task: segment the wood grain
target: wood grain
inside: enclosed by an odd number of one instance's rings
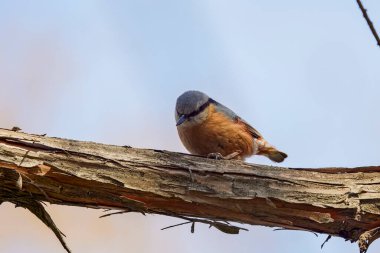
[[[250,164],[237,161],[222,161],[166,151],[139,149],[34,135],[4,129],[0,129],[0,201],[16,202],[10,196],[20,196],[38,201],[46,201],[54,204],[113,209],[147,213],[153,213],[179,217],[191,217],[211,222],[231,221],[248,224],[318,232],[341,237],[351,241],[359,241],[362,245],[361,253],[365,251],[378,233],[373,233],[380,225],[380,166],[353,168],[324,168],[318,169],[288,168]]]

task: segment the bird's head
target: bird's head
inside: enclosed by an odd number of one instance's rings
[[[207,118],[208,114],[208,106],[210,105],[211,99],[205,94],[199,91],[186,91],[181,95],[177,98],[175,115],[177,127],[181,126],[182,127],[193,126],[202,123]]]

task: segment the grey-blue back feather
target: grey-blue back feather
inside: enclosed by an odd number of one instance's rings
[[[222,113],[229,118],[234,121],[240,122],[246,125],[247,129],[253,137],[258,138],[262,137],[261,136],[261,134],[254,128],[230,109],[227,107],[214,100],[211,101],[215,104],[215,107],[217,111]]]
[[[227,116],[232,120],[236,120],[238,118],[237,114],[232,111],[232,110],[225,106],[214,100],[212,100],[212,103],[215,104],[215,108],[217,111],[222,113]]]

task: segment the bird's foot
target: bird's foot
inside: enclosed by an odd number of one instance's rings
[[[209,153],[207,156],[207,158],[218,160],[230,160],[236,157],[241,153],[236,151],[232,153],[225,156],[224,156],[220,153]]]
[[[207,158],[218,160],[224,159],[224,157],[220,154],[222,153],[209,153],[207,156]]]

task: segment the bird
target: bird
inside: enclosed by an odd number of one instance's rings
[[[176,126],[180,139],[187,150],[192,154],[217,159],[229,159],[242,160],[253,155],[262,155],[267,157],[274,162],[282,162],[287,156],[287,154],[278,150],[268,142],[264,138],[259,132],[230,109],[211,98],[203,92],[192,90],[185,92],[177,98],[175,113]]]

